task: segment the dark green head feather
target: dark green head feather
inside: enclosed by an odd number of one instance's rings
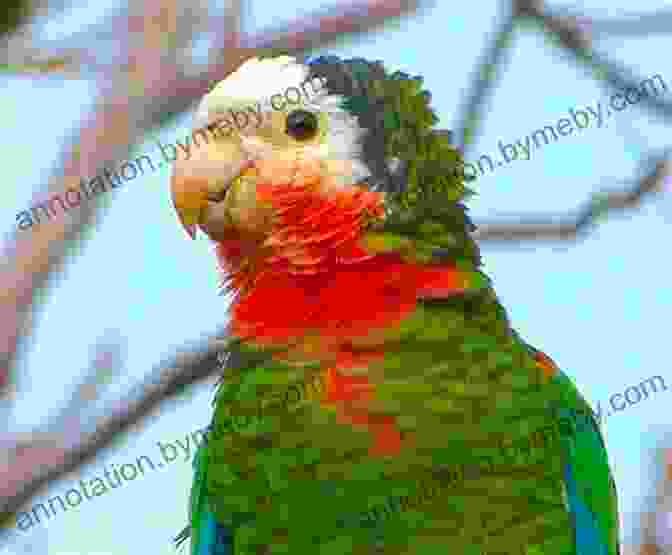
[[[358,118],[360,126],[368,130],[363,142],[364,158],[372,174],[366,181],[370,189],[387,192],[389,213],[384,230],[418,237],[424,233],[428,248],[444,257],[467,260],[476,266],[481,265],[477,246],[469,234],[474,228],[462,202],[474,194],[465,184],[463,157],[459,150],[451,145],[445,133],[438,133],[434,127],[439,119],[430,106],[431,94],[422,88],[423,77],[412,77],[402,72],[388,72],[380,61],[373,62],[360,58],[342,60],[334,55],[308,60],[310,71],[309,79],[316,77],[326,79],[326,86],[330,93],[344,96],[343,107]]]

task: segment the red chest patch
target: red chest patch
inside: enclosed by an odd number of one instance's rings
[[[258,185],[258,201],[272,204],[276,218],[270,233],[258,246],[256,255],[245,257],[244,238],[234,238],[229,242],[218,244],[217,251],[222,267],[230,276],[232,287],[239,290],[247,286],[235,300],[232,307],[232,333],[262,342],[281,342],[309,330],[334,338],[343,339],[368,333],[371,329],[395,325],[415,307],[418,296],[442,295],[461,290],[463,285],[459,272],[451,266],[424,266],[404,261],[398,253],[379,255],[368,254],[358,243],[367,220],[383,216],[383,194],[352,187],[328,195],[296,186]]]

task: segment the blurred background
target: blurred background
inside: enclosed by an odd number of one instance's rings
[[[664,278],[671,269],[669,240],[672,221],[672,182],[666,161],[672,127],[672,68],[669,57],[672,10],[661,0],[640,0],[634,13],[604,0],[573,4],[479,0],[463,3],[268,1],[249,2],[160,0],[137,3],[44,1],[9,10],[0,40],[3,186],[0,195],[0,229],[4,233],[0,285],[0,396],[0,491],[0,554],[119,555],[141,552],[173,554],[172,538],[185,525],[196,431],[209,423],[215,374],[212,334],[226,322],[227,298],[219,296],[211,244],[203,236],[193,243],[179,226],[169,198],[169,164],[143,175],[30,229],[17,230],[17,214],[101,169],[144,154],[159,159],[157,143],[173,143],[190,133],[193,107],[207,87],[254,53],[336,54],[384,61],[389,68],[423,76],[443,128],[451,130],[470,161],[484,154],[499,158],[499,143],[513,143],[577,110],[607,102],[628,75],[636,82],[660,74],[669,89],[610,117],[531,152],[531,159],[512,162],[477,177],[470,213],[480,228],[485,267],[517,330],[528,342],[549,354],[575,381],[600,417],[619,495],[624,555],[672,554],[672,372],[665,361],[672,293]],[[55,498],[137,462],[143,455],[158,465],[106,492],[62,508]],[[659,375],[666,385],[619,411],[608,400]],[[35,505],[55,504],[56,514],[31,516]],[[565,223],[584,213],[576,234]]]

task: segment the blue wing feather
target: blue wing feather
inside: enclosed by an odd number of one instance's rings
[[[576,550],[576,555],[621,555],[618,534],[618,516],[615,486],[609,465],[605,446],[600,430],[587,402],[581,397],[571,379],[559,369],[551,381],[562,387],[566,394],[564,407],[559,410],[559,417],[571,426],[571,432],[563,436],[564,476],[565,489],[574,531]]]

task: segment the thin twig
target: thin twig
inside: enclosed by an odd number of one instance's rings
[[[591,75],[598,80],[604,80],[615,89],[620,90],[631,88],[638,89],[644,79],[624,64],[617,62],[594,50],[591,45],[590,34],[590,28],[578,23],[577,18],[569,18],[554,14],[550,11],[543,8],[540,3],[535,0],[514,0],[515,8],[514,12],[521,21],[530,21],[538,23],[547,34],[573,55],[575,60],[587,68]],[[648,95],[643,97],[637,106],[661,117],[665,121],[672,123],[672,101],[666,100],[658,95]]]
[[[494,223],[476,222],[477,230],[471,235],[479,241],[491,241],[556,240],[569,241],[578,239],[599,219],[605,217],[608,212],[639,208],[641,199],[647,194],[661,190],[663,184],[672,182],[672,162],[668,159],[656,161],[653,171],[641,178],[633,189],[596,194],[581,208],[573,214],[519,217],[519,223]]]
[[[672,9],[668,8],[663,8],[654,12],[642,13],[633,13],[607,19],[600,19],[592,17],[588,17],[578,14],[590,28],[591,36],[595,38],[611,38],[615,36],[624,37],[648,37],[655,34],[669,34],[672,27]],[[574,15],[570,13],[570,17]]]
[[[479,63],[462,111],[462,119],[458,126],[457,136],[459,141],[458,145],[465,156],[474,142],[478,130],[477,125],[488,97],[492,90],[501,71],[505,56],[511,44],[516,27],[516,20],[513,14],[506,16],[505,22],[501,23],[490,46]]]
[[[109,337],[100,341],[95,345],[91,364],[84,376],[76,387],[69,400],[52,416],[47,418],[47,423],[44,431],[49,434],[71,428],[76,424],[78,428],[82,428],[82,423],[88,419],[91,406],[100,398],[114,377],[120,376],[123,366],[122,345],[120,340]]]
[[[4,478],[0,485],[0,525],[20,508],[45,484],[60,477],[92,459],[97,453],[119,439],[120,434],[150,414],[162,401],[180,394],[186,388],[213,376],[221,368],[217,354],[231,344],[221,340],[221,331],[194,348],[185,350],[157,366],[150,376],[134,388],[142,394],[128,395],[126,399],[120,400],[107,416],[101,418],[94,431],[73,434],[74,430],[64,430],[48,442],[25,444],[10,449],[9,462],[0,464],[0,475]],[[7,531],[0,529],[0,540]]]

